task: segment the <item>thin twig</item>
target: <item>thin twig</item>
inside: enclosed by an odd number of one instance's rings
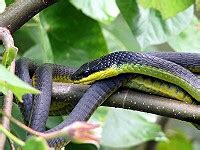
[[[3,28],[0,28],[0,39],[3,43],[5,49],[12,48],[16,49],[16,50],[18,49],[14,46],[14,42],[12,37],[10,33],[7,29]],[[11,91],[8,91],[8,92],[4,99],[3,110],[6,114],[11,115],[12,110],[13,94]],[[3,116],[2,119],[2,124],[5,129],[9,130],[10,128],[10,124],[9,119]],[[0,150],[3,149],[4,149],[4,147],[6,139],[5,135],[0,133]],[[10,68],[10,72],[14,74],[15,72],[15,60],[13,60],[13,62],[11,64]]]
[[[90,139],[90,140],[96,144],[98,144],[100,139],[99,135],[91,131],[101,126],[99,124],[95,124],[83,122],[76,122],[68,126],[56,131],[48,133],[44,133],[36,131],[28,127],[16,119],[11,116],[9,116],[3,112],[0,111],[4,116],[17,125],[33,135],[37,136],[42,137],[47,140],[52,139],[58,137],[65,137],[74,140],[83,140],[82,142],[86,142]],[[18,139],[10,133],[8,133],[8,131],[0,125],[0,131],[1,131],[15,141],[20,145],[22,146],[24,145],[22,141]],[[87,139],[84,141],[84,139],[86,135]]]
[[[9,90],[6,96],[5,95],[4,101],[3,110],[6,114],[11,115],[12,109],[13,97],[13,93],[10,91]],[[2,123],[3,127],[7,129],[8,131],[10,128],[10,123],[9,119],[3,116],[2,119]],[[3,150],[4,148],[5,143],[6,139],[5,135],[0,133],[0,150],[2,149]],[[11,64],[10,72],[11,71],[14,75],[15,67],[15,62],[14,60]]]
[[[9,30],[3,27],[0,27],[0,39],[3,43],[5,49],[11,48],[15,48],[16,49],[15,45],[14,47],[14,42],[10,32]]]
[[[3,135],[3,133],[8,137],[10,137],[8,138],[13,140],[18,144],[22,146],[26,145],[25,144],[22,140],[18,139],[17,137],[12,134],[0,124],[0,130],[2,133]],[[2,150],[3,150],[3,149],[2,148]]]

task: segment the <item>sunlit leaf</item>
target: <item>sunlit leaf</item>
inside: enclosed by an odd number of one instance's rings
[[[199,22],[197,18],[194,18],[190,25],[182,32],[177,36],[174,36],[168,40],[168,44],[175,50],[179,52],[195,52],[200,53],[200,46],[199,42],[200,38],[200,20]]]
[[[187,136],[180,132],[173,132],[175,133],[171,133],[168,137],[169,140],[168,141],[164,141],[159,143],[156,148],[156,150],[174,150],[178,149],[189,150],[193,150],[192,142],[191,141]]]
[[[162,19],[159,12],[155,10],[151,9],[145,9],[142,7],[137,5],[136,1],[134,0],[125,1],[123,0],[116,0],[117,4],[121,12],[121,13],[131,29],[131,30],[133,34],[136,38],[141,47],[144,48],[150,45],[158,44],[162,43],[166,41],[171,37],[177,35],[187,27],[191,21],[193,16],[193,8],[192,6],[187,9],[184,11],[169,19],[165,20]]]
[[[166,19],[172,17],[174,17],[178,13],[182,11],[183,11],[189,7],[193,4],[194,4],[195,0],[138,0],[138,1],[143,7],[148,8],[153,8],[159,10],[163,18]]]
[[[5,94],[7,94],[7,91],[10,90],[12,91],[19,100],[21,100],[23,95],[27,93],[34,93],[36,94],[40,92],[36,89],[32,87],[18,78],[18,77],[8,71],[5,67],[0,64],[0,91],[4,93]]]
[[[132,33],[129,27],[124,19],[120,14],[111,24],[107,25],[102,25],[103,33],[107,43],[109,50],[109,51],[126,50],[135,51],[139,51],[140,49],[140,47],[136,39]]]
[[[109,109],[108,113],[105,117],[105,111],[103,108],[103,114],[102,116],[102,111],[98,111],[100,114],[93,116],[96,118],[92,118],[92,120],[97,119],[100,121],[105,123],[103,126],[102,136],[101,145],[110,147],[115,148],[121,148],[130,147],[151,140],[166,140],[164,133],[163,133],[158,125],[148,120],[146,115],[136,112],[126,110],[118,109]]]
[[[117,6],[114,0],[70,0],[70,1],[76,8],[80,9],[84,13],[92,18],[104,23],[108,23],[114,20],[119,13],[118,7]]]

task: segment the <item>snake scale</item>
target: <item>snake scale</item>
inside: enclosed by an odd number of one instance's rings
[[[41,94],[35,95],[28,94],[23,96],[24,103],[22,104],[22,108],[25,120],[30,123],[30,127],[40,132],[50,132],[58,130],[76,121],[87,121],[89,118],[99,105],[104,102],[107,98],[121,86],[125,86],[173,98],[191,103],[193,100],[200,101],[200,81],[195,74],[200,74],[200,54],[184,53],[139,53],[123,51],[112,53],[90,62],[83,65],[77,70],[69,68],[64,66],[52,64],[46,64],[39,66],[28,59],[21,59],[16,61],[16,74],[23,80],[30,84],[32,83],[37,89],[41,90]],[[69,115],[67,119],[57,126],[47,131],[45,131],[45,126],[51,105],[51,98],[52,80],[58,82],[69,82],[81,84],[91,84],[90,88],[89,88]],[[50,146],[59,148],[68,143],[63,137],[53,139],[48,141]]]

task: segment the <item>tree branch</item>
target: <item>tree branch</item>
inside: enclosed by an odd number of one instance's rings
[[[200,108],[198,105],[192,104],[187,104],[187,103],[171,99],[149,94],[144,93],[128,89],[120,89],[120,90],[108,98],[102,105],[111,107],[115,107],[134,110],[151,113],[163,116],[177,119],[181,120],[195,123],[200,124]],[[71,104],[64,109],[64,110],[71,109],[76,105],[78,101],[82,96],[88,87],[87,85],[81,85],[62,83],[54,83],[53,86],[53,94],[52,92],[53,101],[56,100],[56,102],[61,101],[66,101],[64,102]]]
[[[55,3],[58,0],[18,0],[16,1],[8,7],[6,9],[1,15],[0,13],[0,27],[4,27],[10,30],[11,33],[13,33],[22,26],[35,15],[39,12],[51,5]]]

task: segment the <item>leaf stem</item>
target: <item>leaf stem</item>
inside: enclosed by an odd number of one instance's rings
[[[7,136],[9,138],[19,145],[22,146],[26,145],[25,144],[25,142],[19,139],[15,136],[12,134],[0,124],[0,132],[1,132]]]

